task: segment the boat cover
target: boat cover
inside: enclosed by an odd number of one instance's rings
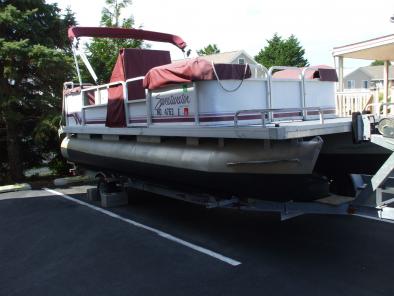
[[[68,36],[71,40],[75,38],[82,37],[102,37],[115,38],[147,40],[152,41],[172,43],[179,48],[183,50],[186,46],[186,44],[181,37],[175,35],[164,33],[149,31],[138,29],[123,28],[111,27],[83,27],[73,26],[68,29]]]
[[[314,79],[318,79],[321,81],[326,81],[337,82],[338,80],[337,74],[335,69],[329,66],[323,65],[319,65],[317,66],[312,66],[312,68],[316,68],[319,70],[307,70],[305,74],[305,78],[309,80]],[[299,79],[300,77],[301,71],[305,68],[299,68],[299,70],[293,69],[288,69],[279,71],[274,73],[273,76],[274,78],[283,79]]]
[[[174,63],[153,68],[147,73],[143,82],[143,87],[151,90],[160,88],[169,85],[183,83],[189,83],[194,81],[213,80],[217,80],[214,71],[215,70],[220,80],[234,79],[239,80],[245,79],[251,77],[251,71],[249,65],[231,64],[215,64],[213,69],[213,63],[203,58],[194,58],[196,59],[183,60]]]
[[[170,54],[168,51],[156,50],[132,49],[121,49],[119,54],[111,76],[110,82],[126,81],[128,79],[143,76],[152,68],[156,66],[167,64],[171,62]],[[107,109],[106,126],[111,127],[126,127],[125,116],[125,110],[123,89],[122,85],[117,85],[119,86],[110,87],[108,91],[108,100]],[[127,84],[128,100],[142,99],[145,98],[145,91],[142,85],[142,80],[138,80]]]

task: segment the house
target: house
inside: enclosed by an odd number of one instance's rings
[[[252,56],[251,56],[243,50],[237,50],[239,51],[223,52],[219,53],[210,55],[205,55],[200,57],[216,64],[224,63],[227,64],[248,64],[252,71],[255,77],[259,77],[263,75],[261,68],[258,63],[254,60]],[[180,60],[174,60],[173,62],[182,61]],[[191,58],[186,58],[189,59]]]
[[[355,70],[344,77],[344,89],[364,89],[377,88],[381,89],[383,86],[383,65],[381,66],[371,66],[361,67]],[[388,84],[389,90],[393,86],[394,76],[394,66],[390,66],[389,69],[388,81],[389,85]]]
[[[206,55],[202,56],[201,57],[209,61],[216,63],[237,64],[241,64],[258,65],[258,63],[247,53],[243,50],[237,50],[239,51],[224,52],[210,55]],[[173,62],[184,60],[185,59],[180,59],[182,60],[173,60]],[[186,58],[189,59],[191,58]]]
[[[257,65],[258,63],[248,54],[243,50],[226,52],[221,53],[203,56],[203,58],[213,62],[215,63],[219,63],[240,64],[253,64]]]

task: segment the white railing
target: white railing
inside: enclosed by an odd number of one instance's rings
[[[303,120],[306,119],[308,111],[316,111],[319,113],[320,121],[323,125],[324,121],[324,110],[320,108],[306,108],[306,71],[319,70],[316,68],[308,67],[303,69],[294,67],[288,67],[276,66],[272,67],[268,70],[259,64],[259,70],[262,72],[260,78],[267,81],[266,98],[266,103],[269,108],[265,109],[249,110],[240,110],[235,113],[234,123],[237,127],[240,113],[247,113],[254,111],[261,113],[263,126],[265,125],[265,117],[268,116],[267,122],[273,122],[273,113],[277,111],[301,111]],[[82,97],[82,125],[86,125],[86,110],[91,110],[97,108],[101,108],[107,105],[106,100],[102,100],[101,95],[101,90],[108,90],[112,87],[119,85],[123,88],[126,124],[129,128],[134,125],[129,123],[129,105],[132,104],[145,102],[147,111],[146,126],[152,125],[151,100],[151,91],[146,91],[146,97],[136,100],[128,100],[128,91],[127,87],[128,83],[144,79],[142,75],[140,77],[132,78],[125,81],[118,81],[102,85],[98,85],[87,88],[81,89]],[[300,83],[300,108],[294,108],[278,109],[272,108],[272,85],[274,80],[281,80],[273,77],[273,73],[277,70],[295,70],[299,72],[298,79],[294,79]],[[337,111],[338,115],[343,116],[351,115],[354,110],[361,111],[368,102],[371,95],[369,91],[367,92],[358,93],[349,92],[337,93]],[[198,97],[196,94],[194,103],[195,109],[194,121],[195,125],[199,125]],[[86,100],[88,92],[95,92],[95,101],[93,105],[88,105]],[[193,88],[197,91],[194,83]]]
[[[126,124],[129,125],[128,121],[129,117],[128,110],[128,105],[133,103],[144,102],[146,101],[146,98],[140,100],[136,100],[128,101],[128,91],[127,87],[128,83],[144,79],[144,76],[139,76],[141,77],[132,78],[125,81],[120,81],[112,82],[107,84],[94,86],[81,90],[83,106],[82,107],[82,125],[86,125],[86,114],[85,116],[86,109],[101,108],[99,107],[107,106],[107,103],[101,103],[101,94],[100,89],[106,89],[108,93],[109,87],[113,87],[117,85],[121,85],[123,89],[123,93],[124,101],[125,108]],[[86,93],[93,90],[97,96],[97,100],[94,105],[86,105]]]
[[[336,92],[336,104],[337,116],[341,117],[345,117],[350,116],[354,112],[362,112],[367,104],[371,102],[372,93],[368,90],[363,91],[354,91]]]
[[[256,109],[240,110],[235,113],[234,118],[234,126],[237,127],[239,126],[238,121],[239,123],[239,118],[241,114],[257,114],[257,113],[261,115],[261,124],[264,128],[265,127],[267,122],[265,118],[273,118],[273,113],[276,112],[280,113],[281,112],[295,112],[293,111],[299,112],[297,111],[307,114],[308,111],[316,111],[319,115],[320,124],[324,124],[324,109],[319,107],[302,107],[300,108],[282,108],[260,109]],[[269,120],[268,123],[272,123],[272,120]]]

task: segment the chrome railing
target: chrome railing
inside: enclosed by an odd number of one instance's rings
[[[82,125],[86,125],[86,115],[85,113],[87,109],[97,108],[107,106],[107,103],[101,103],[101,90],[104,89],[110,90],[108,89],[117,85],[122,85],[123,89],[125,110],[126,122],[128,126],[129,113],[128,115],[128,105],[134,103],[140,102],[142,101],[146,101],[146,99],[128,101],[128,92],[127,85],[132,82],[144,79],[144,76],[139,76],[141,77],[132,78],[125,81],[118,81],[105,84],[101,85],[94,86],[87,88],[81,90],[83,107],[82,105]],[[93,105],[85,105],[85,99],[86,93],[94,90],[97,95],[97,102]]]
[[[304,108],[282,108],[284,109],[279,108],[259,109],[254,109],[240,110],[235,113],[234,118],[234,127],[238,127],[239,118],[240,114],[260,114],[262,122],[261,124],[264,128],[265,127],[267,122],[266,119],[268,116],[268,122],[272,124],[272,120],[270,120],[268,115],[273,113],[300,112],[317,111],[319,114],[320,123],[324,125],[324,109],[319,107],[306,107]]]
[[[269,108],[263,109],[240,110],[235,112],[234,119],[234,125],[238,127],[239,116],[240,114],[249,113],[260,113],[262,117],[262,125],[265,126],[267,122],[274,122],[273,113],[278,112],[289,112],[300,111],[304,120],[308,117],[308,111],[319,111],[320,123],[324,124],[324,109],[317,107],[306,107],[306,83],[305,85],[307,71],[318,70],[318,68],[308,67],[301,69],[296,67],[276,66],[270,68],[269,70],[261,65],[258,66],[262,73],[260,79],[267,81],[266,94],[266,102],[263,103]],[[108,89],[117,85],[122,85],[123,89],[124,97],[125,114],[127,126],[135,126],[129,123],[130,116],[129,111],[129,105],[132,104],[146,102],[146,117],[147,115],[146,125],[148,126],[152,124],[152,112],[151,103],[152,91],[146,91],[145,98],[128,101],[128,84],[132,82],[144,79],[144,75],[139,77],[133,78],[124,81],[120,81],[89,87],[81,90],[82,96],[82,124],[86,125],[86,115],[85,113],[87,109],[104,107],[108,103],[102,103],[101,92],[104,89]],[[298,79],[295,80],[300,82],[300,89],[301,107],[289,108],[272,108],[272,100],[273,96],[272,91],[274,81],[280,81],[282,78],[275,78],[273,75],[275,70],[296,70],[299,74]],[[194,124],[198,126],[200,125],[198,90],[195,83],[193,83],[193,88],[196,93],[194,97]],[[86,105],[86,92],[95,91],[95,105]]]

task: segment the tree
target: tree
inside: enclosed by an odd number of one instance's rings
[[[384,61],[378,60],[373,61],[370,65],[371,66],[377,66],[384,65]],[[390,65],[391,65],[390,61],[389,64]]]
[[[209,44],[209,45],[199,50],[197,50],[197,54],[200,56],[209,55],[220,53],[220,49],[218,48],[216,44]]]
[[[92,42],[87,45],[87,55],[89,56],[90,62],[98,77],[98,83],[105,83],[109,82],[112,70],[117,58],[119,50],[122,48],[143,48],[148,46],[141,40],[124,39],[94,38]],[[129,0],[123,0],[119,1],[115,0],[106,0],[107,7],[103,7],[100,24],[101,26],[110,27],[115,27],[132,28],[134,25],[134,20],[132,16],[120,20],[122,10],[133,3]]]
[[[266,67],[269,68],[273,66],[287,66],[304,67],[309,65],[308,60],[304,57],[305,51],[300,44],[297,38],[292,34],[288,39],[284,39],[276,33],[271,39],[267,40],[268,44],[255,56],[255,60]]]
[[[69,9],[65,16],[60,15],[60,10],[56,4],[46,4],[44,0],[18,1],[8,0],[0,2],[0,126],[4,127],[6,135],[7,154],[5,158],[6,164],[2,164],[9,172],[9,178],[16,182],[23,178],[23,170],[28,164],[41,162],[42,156],[41,150],[34,142],[34,132],[40,122],[49,117],[53,117],[60,114],[62,83],[70,78],[72,59],[66,54],[69,43],[67,37],[67,28],[75,22],[74,16]],[[51,137],[51,141],[57,141]]]

